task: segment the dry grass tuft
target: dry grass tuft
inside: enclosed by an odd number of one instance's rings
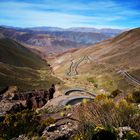
[[[80,106],[78,110],[79,126],[79,132],[83,134],[87,139],[87,140],[91,138],[93,134],[93,130],[97,127],[99,126],[106,129],[112,130],[117,129],[117,128],[126,126],[130,127],[134,130],[139,133],[140,131],[140,115],[138,109],[137,111],[137,107],[131,104],[129,104],[126,100],[122,100],[118,103],[116,105],[112,99],[105,98],[101,98],[103,99],[97,101],[86,104]]]

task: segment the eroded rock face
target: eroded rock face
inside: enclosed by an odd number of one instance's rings
[[[58,125],[58,124],[51,125],[48,127],[43,131],[43,135],[41,136],[48,138],[50,140],[69,140],[74,133],[74,131],[75,131],[77,127],[75,123],[73,122],[66,122],[68,123],[63,123]]]
[[[49,91],[39,90],[32,90],[34,91],[29,91],[25,92],[15,93],[15,94],[12,99],[13,100],[26,100],[26,107],[30,109],[33,108],[39,108],[43,106],[49,99],[49,95],[50,95]]]
[[[0,91],[0,95],[4,94],[9,88],[10,87],[6,87],[4,88]]]
[[[6,112],[9,113],[13,113],[22,111],[23,110],[27,108],[22,104],[24,103],[19,102],[21,103],[17,103],[14,105],[12,105],[10,110]]]
[[[8,87],[7,90],[5,93],[1,93],[0,98],[0,113],[6,112],[6,113],[10,112],[8,113],[14,112],[12,113],[16,112],[21,111],[25,109],[39,108],[43,106],[47,103],[48,100],[53,98],[53,95],[55,91],[55,87],[53,84],[52,87],[50,89],[46,90],[36,90],[20,92],[14,91],[14,93],[11,89],[10,92]]]
[[[8,100],[2,100],[0,103],[0,116],[2,116],[6,114],[7,113],[14,113],[19,111],[23,111],[21,110],[25,109],[25,101],[15,101],[17,102]]]

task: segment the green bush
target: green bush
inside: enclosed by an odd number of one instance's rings
[[[117,140],[117,135],[116,131],[112,128],[113,129],[108,128],[110,129],[105,129],[104,127],[98,126],[94,129],[92,127],[89,131],[89,129],[87,130],[83,133],[79,133],[75,135],[72,139],[73,140]]]
[[[140,91],[135,91],[133,92],[128,94],[127,99],[126,97],[127,101],[128,101],[132,103],[140,103]]]
[[[125,135],[123,139],[126,140],[140,140],[140,135],[134,131],[132,130],[130,131],[128,131]]]
[[[106,94],[100,94],[96,95],[96,96],[94,100],[96,102],[103,101],[109,98],[107,96]]]
[[[86,79],[88,80],[87,81],[92,83],[96,83],[96,82],[95,78],[91,77],[90,77]]]
[[[117,90],[112,91],[110,95],[111,98],[115,98],[117,96],[121,93],[122,93],[119,89],[115,89]]]
[[[102,135],[104,135],[103,134],[108,136],[109,135],[115,138],[111,133],[110,128],[117,128],[125,126],[129,126],[137,132],[139,132],[140,129],[138,125],[139,125],[139,119],[140,118],[136,117],[140,115],[138,110],[136,106],[132,104],[130,104],[125,100],[123,100],[115,104],[116,103],[112,100],[107,98],[101,98],[100,100],[93,102],[88,103],[83,106],[79,106],[78,113],[79,120],[78,131],[86,137],[83,137],[87,140],[91,140],[91,136],[93,135],[93,129],[94,131],[97,126],[102,126],[105,130],[101,133],[97,133]],[[97,139],[94,136],[95,140]],[[97,136],[97,135],[98,134],[94,135]],[[106,130],[108,131],[105,131]]]
[[[3,122],[0,123],[0,137],[6,140],[8,140],[14,137],[18,137],[19,135],[24,134],[28,136],[37,135],[39,134],[42,129],[41,127],[40,129],[40,125],[37,114],[32,110],[24,110],[24,111],[16,113],[17,114],[6,114],[6,115]]]
[[[132,97],[134,102],[136,103],[140,103],[140,91],[136,91],[132,93]]]
[[[99,127],[99,126],[95,128],[94,131],[92,138],[92,140],[117,140],[117,136],[115,130],[111,129],[106,129],[102,127]]]
[[[55,124],[56,122],[56,120],[50,117],[50,118],[47,119],[42,122],[42,125],[48,126],[52,124]]]
[[[73,136],[71,140],[85,140],[83,134],[75,134],[77,135]]]
[[[116,105],[115,109],[118,115],[119,122],[121,126],[128,126],[131,122],[132,116],[133,116],[138,113],[138,111],[136,107],[132,104],[130,104],[125,100],[123,100],[119,102],[118,105]]]

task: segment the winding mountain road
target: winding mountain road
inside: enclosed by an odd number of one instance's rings
[[[84,95],[77,93],[79,94],[76,94],[72,95],[74,94],[68,95],[59,96],[56,98],[54,98],[48,101],[47,104],[42,108],[47,108],[47,106],[64,106],[69,104],[72,105],[79,103],[84,99],[86,99],[91,100],[89,99],[94,100],[95,97],[94,96]]]
[[[69,73],[68,71],[67,75],[70,76],[78,75],[78,70],[77,70],[79,65],[85,60],[88,61],[86,60],[90,60],[89,56],[85,56],[83,57],[79,60],[75,62],[74,61],[73,59],[72,61],[69,68]]]
[[[63,95],[56,98],[52,99],[53,100],[49,102],[50,105],[61,106],[68,105],[68,104],[72,105],[76,104],[80,102],[84,99],[94,100],[94,99],[96,96],[96,94],[90,92],[85,89],[79,88],[75,87],[77,88],[72,88],[65,91]],[[85,60],[87,61],[89,61],[87,60],[92,61],[92,60],[93,59],[88,56],[84,56],[82,57],[78,60],[77,61],[73,59],[72,61],[71,59],[71,63],[68,70],[70,71],[66,74],[69,76],[79,75],[78,74],[78,68],[81,63]],[[135,78],[127,72],[123,70],[120,70],[118,73],[122,74],[124,76],[128,79],[130,80],[134,83],[140,85],[140,81]]]
[[[123,70],[121,70],[117,73],[120,73],[128,79],[130,80],[135,84],[140,85],[140,81],[135,78],[127,72]]]
[[[76,104],[82,101],[83,99],[94,100],[94,99],[96,96],[96,94],[94,93],[92,93],[86,90],[87,89],[77,88],[73,88],[69,89],[65,91],[64,90],[64,94],[60,96],[57,96],[57,97],[50,100],[49,100],[45,106],[64,106],[69,104],[72,105]]]
[[[70,105],[74,105],[80,102],[82,102],[83,99],[94,100],[95,97],[85,96],[74,96],[76,97],[71,97],[65,100],[62,100],[59,104],[59,106]]]
[[[76,92],[82,93],[83,92],[88,95],[95,97],[97,95],[94,93],[92,93],[84,89],[80,88],[71,88],[73,89],[69,89],[64,92],[64,95],[69,95],[73,93],[74,92],[75,92],[78,93]]]

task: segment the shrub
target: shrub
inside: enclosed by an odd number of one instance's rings
[[[81,134],[76,134],[74,137],[73,136],[71,140],[85,140],[83,135]]]
[[[129,102],[131,103],[135,101],[133,101],[132,93],[128,93],[127,97],[125,99]]]
[[[52,124],[55,124],[56,122],[56,120],[50,117],[50,118],[47,119],[42,122],[42,125],[48,126]]]
[[[92,83],[96,83],[96,81],[93,77],[89,77],[88,79],[87,77],[87,81]]]
[[[100,125],[105,128],[110,128],[115,125],[116,126],[118,126],[117,119],[118,118],[114,115],[112,115],[114,112],[114,106],[115,106],[112,100],[106,99],[104,103],[103,102],[89,103],[81,108],[79,110],[79,131],[85,135],[83,136],[89,137],[87,138],[91,139],[93,135],[93,129],[94,129],[98,126]]]
[[[106,94],[100,94],[96,96],[94,100],[96,102],[103,101],[108,98]]]
[[[140,103],[140,91],[136,91],[132,93],[132,97],[134,102],[136,103]]]
[[[119,102],[116,106],[116,111],[118,115],[118,118],[120,122],[121,127],[122,126],[126,126],[130,125],[131,120],[132,116],[133,116],[138,112],[136,107],[134,105],[130,104],[125,100],[123,100]]]
[[[83,105],[87,104],[89,101],[89,99],[83,99],[82,102]]]
[[[64,108],[64,110],[69,110],[73,107],[70,105],[66,105]]]
[[[137,132],[140,133],[140,114],[135,114],[132,118],[130,122],[130,127]]]
[[[112,91],[110,95],[111,98],[115,98],[117,96],[121,93],[122,93],[119,89],[115,89],[117,90]]]
[[[127,132],[124,137],[125,140],[140,140],[140,135],[134,131],[132,130],[131,130]]]
[[[74,136],[75,137],[71,139],[74,140],[117,140],[117,134],[113,128],[111,129],[106,129],[100,126],[97,126],[94,130],[93,128],[87,131],[84,132],[86,133],[79,133]]]
[[[117,136],[115,131],[112,129],[106,129],[102,127],[97,126],[94,130],[94,134],[93,135],[92,140],[117,140]]]
[[[32,140],[47,140],[46,137],[42,136],[41,137],[37,136],[35,137],[33,137]]]
[[[97,88],[98,88],[98,84],[94,84],[94,87]]]
[[[0,137],[2,137],[4,139],[10,139],[14,137],[18,137],[19,135],[24,134],[31,136],[32,135],[37,134],[39,133],[39,129],[38,129],[40,125],[40,123],[39,123],[37,114],[32,110],[24,110],[24,111],[16,113],[17,114],[6,114],[6,115],[3,122],[0,123],[0,132],[1,130]]]
[[[60,114],[61,117],[65,117],[65,115],[66,115],[64,111],[61,111]]]
[[[113,100],[106,98],[105,99],[94,102],[88,102],[90,103],[83,105],[85,106],[79,106],[78,112],[79,116],[79,121],[78,130],[85,136],[86,140],[91,140],[91,136],[93,136],[93,130],[98,126],[100,126],[106,130],[108,132],[104,132],[103,130],[103,134],[106,133],[104,134],[112,135],[113,138],[113,134],[111,134],[109,133],[110,129],[115,128],[117,128],[125,126],[129,126],[133,128],[135,130],[139,131],[139,126],[138,128],[135,122],[137,122],[137,121],[136,117],[134,120],[134,116],[138,116],[137,115],[139,112],[136,107],[132,104],[127,103],[126,99],[121,101],[117,104],[115,104]]]
[[[135,91],[133,92],[128,94],[127,98],[126,98],[129,102],[136,103],[140,103],[140,91]]]

